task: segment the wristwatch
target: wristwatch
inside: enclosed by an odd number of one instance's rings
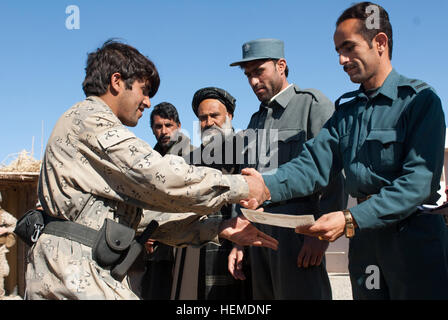
[[[345,209],[341,211],[343,211],[345,219],[345,230],[344,228],[345,236],[348,238],[352,238],[355,234],[355,229],[353,219],[351,214],[349,210],[347,209]]]

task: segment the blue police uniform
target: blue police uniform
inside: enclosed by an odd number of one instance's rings
[[[417,206],[423,204],[435,204],[439,197],[438,192],[444,157],[445,123],[441,102],[435,91],[422,81],[409,79],[392,70],[381,87],[372,92],[366,92],[362,89],[343,95],[336,103],[336,111],[317,137],[307,142],[301,154],[293,160],[282,166],[274,174],[264,173],[263,177],[274,202],[310,194],[327,185],[331,177],[343,169],[346,175],[345,190],[353,197],[366,199],[350,209],[358,227],[355,237],[350,240],[349,267],[354,299],[448,299],[448,235],[444,220],[441,216],[418,213]],[[372,285],[373,269],[379,272],[379,285]],[[340,99],[351,98],[348,102],[339,105]]]

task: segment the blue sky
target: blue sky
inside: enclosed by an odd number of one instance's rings
[[[193,136],[193,123],[196,119],[191,109],[191,99],[196,90],[206,86],[217,86],[228,90],[237,100],[233,124],[236,129],[245,129],[252,114],[260,105],[239,67],[229,67],[229,63],[241,59],[241,47],[244,42],[259,38],[277,38],[285,41],[285,55],[290,69],[289,80],[303,88],[318,88],[334,101],[345,92],[356,89],[339,65],[332,38],[336,19],[342,11],[355,2],[350,0],[316,0],[312,1],[292,0],[200,0],[178,1],[171,0],[85,1],[39,1],[1,0],[0,5],[0,31],[2,42],[0,53],[0,106],[1,110],[0,141],[0,164],[8,164],[13,158],[7,156],[24,150],[31,151],[34,136],[34,158],[41,159],[41,140],[45,144],[56,121],[66,109],[85,98],[81,87],[87,54],[99,47],[109,38],[119,38],[138,49],[155,63],[161,75],[161,85],[158,93],[151,101],[153,105],[167,100],[177,106],[183,127]],[[401,73],[409,77],[423,79],[435,88],[442,100],[446,116],[448,103],[448,55],[448,23],[446,19],[448,4],[447,0],[405,1],[377,1],[389,12],[394,30],[393,66]],[[149,126],[150,108],[140,120],[138,126],[132,129],[136,135],[154,145],[155,140]],[[75,4],[80,10],[80,29],[66,29],[66,7]]]

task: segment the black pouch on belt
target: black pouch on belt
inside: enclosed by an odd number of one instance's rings
[[[45,224],[43,214],[41,210],[33,209],[28,211],[17,221],[16,226],[14,232],[17,236],[29,246],[32,246],[37,240],[42,232]]]
[[[92,258],[102,267],[111,267],[119,263],[126,255],[135,236],[135,230],[124,225],[116,222],[110,219],[106,218],[102,227],[98,232],[98,236],[92,247]]]

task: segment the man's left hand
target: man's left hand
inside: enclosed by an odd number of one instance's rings
[[[296,227],[294,232],[304,234],[310,236],[319,238],[319,240],[325,240],[330,242],[334,241],[344,234],[345,224],[345,219],[343,211],[337,211],[322,215],[313,225]]]
[[[241,246],[258,246],[267,247],[277,251],[278,248],[278,241],[274,238],[266,234],[259,230],[248,220],[243,216],[239,216],[231,219],[224,220],[221,224],[219,231],[219,237],[229,240]]]
[[[147,252],[147,253],[152,254],[154,251],[155,250],[154,245],[156,241],[157,240],[150,239],[149,238],[145,244],[145,248]]]
[[[319,266],[321,263],[324,255],[329,245],[329,241],[322,241],[312,237],[304,236],[304,242],[300,252],[297,259],[297,266],[300,267],[307,268],[313,266]]]

